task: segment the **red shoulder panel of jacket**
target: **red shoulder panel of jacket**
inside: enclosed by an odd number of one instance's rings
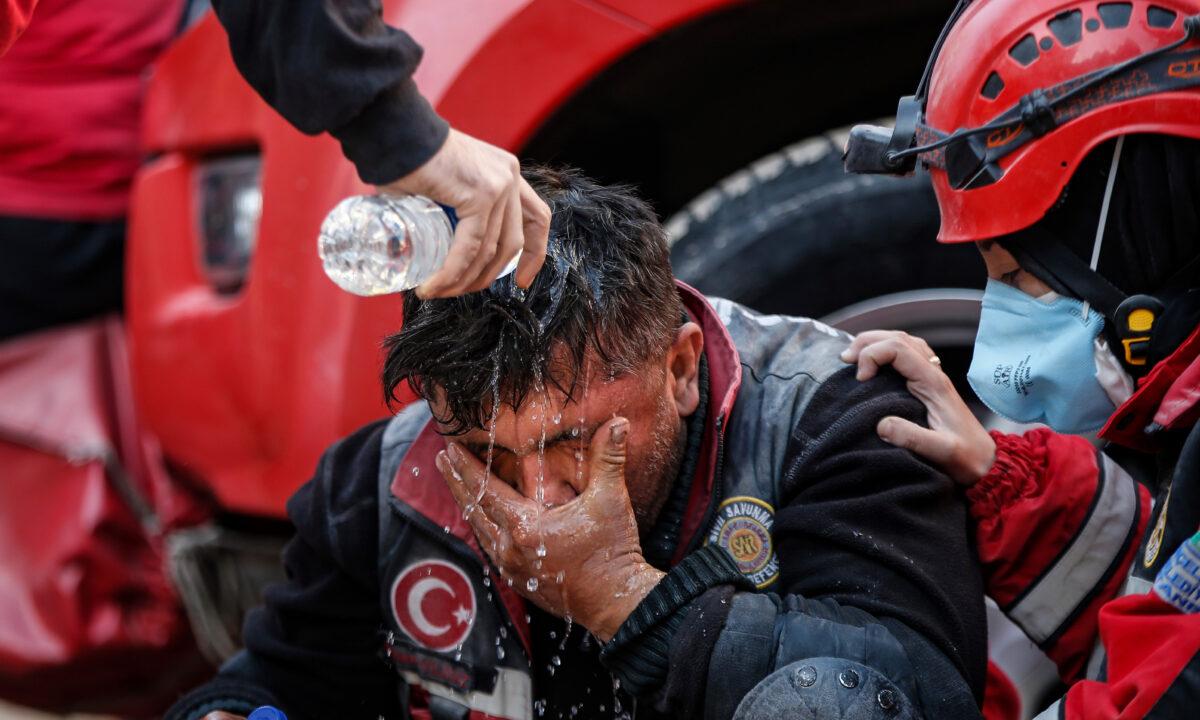
[[[1157,435],[1145,433],[1145,428],[1154,422],[1164,426],[1184,427],[1184,415],[1194,420],[1199,411],[1194,410],[1200,398],[1200,369],[1191,370],[1200,360],[1200,326],[1171,355],[1159,362],[1149,374],[1140,381],[1138,389],[1113,415],[1099,434],[1102,439],[1147,452],[1159,451],[1162,442]],[[1167,422],[1157,422],[1160,411]],[[1180,383],[1186,375],[1188,379]]]
[[[1200,356],[1186,368],[1168,390],[1154,419],[1155,423],[1167,429],[1182,429],[1195,424],[1200,417]]]

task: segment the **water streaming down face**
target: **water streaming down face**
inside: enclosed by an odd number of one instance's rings
[[[497,416],[500,408],[500,353],[503,347],[504,335],[502,331],[497,344],[497,349],[494,359],[491,381],[491,408],[488,429],[489,434],[485,464],[485,478],[490,477],[494,454]],[[464,509],[464,519],[468,519],[470,515],[482,501],[485,486],[481,484],[478,492],[472,503]],[[489,569],[486,562],[484,568],[484,580],[485,586],[490,584]],[[496,548],[492,546],[491,550],[495,552]]]
[[[545,506],[545,456],[547,421],[547,415],[550,410],[550,402],[543,384],[539,392],[543,405],[540,415],[540,433],[537,451],[537,487],[535,497],[537,509],[537,530],[539,537],[539,544],[536,550],[536,554],[539,559],[536,564],[535,568],[540,570],[542,566],[542,559],[548,556],[541,527],[542,513]],[[542,362],[538,361],[539,367]]]

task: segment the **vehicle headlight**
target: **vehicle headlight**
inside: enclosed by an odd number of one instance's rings
[[[255,247],[262,206],[261,177],[261,158],[256,154],[217,158],[203,162],[197,170],[198,210],[201,233],[201,259],[205,274],[217,292],[229,294],[238,292],[244,283]]]

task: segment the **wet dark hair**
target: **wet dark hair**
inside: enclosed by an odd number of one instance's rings
[[[455,298],[422,300],[411,291],[404,294],[403,326],[383,343],[387,353],[382,379],[385,398],[390,407],[402,382],[426,400],[441,392],[446,416],[436,418],[456,434],[487,425],[492,411],[494,382],[501,402],[516,408],[545,382],[572,397],[585,372],[622,376],[667,351],[681,322],[682,306],[673,280],[664,233],[652,209],[626,185],[600,185],[573,169],[529,167],[522,174],[550,207],[552,217],[546,262],[527,292],[516,289],[512,274],[497,281],[487,290]]]

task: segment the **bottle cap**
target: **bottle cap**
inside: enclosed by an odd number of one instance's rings
[[[286,716],[283,712],[276,708],[271,706],[262,706],[255,709],[246,720],[287,720]]]

